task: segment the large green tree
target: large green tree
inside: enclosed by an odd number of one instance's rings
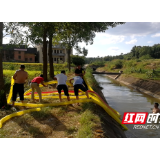
[[[38,44],[43,44],[43,72],[44,80],[47,81],[47,54],[48,54],[49,56],[50,68],[50,77],[52,77],[53,79],[54,73],[53,65],[52,54],[52,50],[51,45],[53,34],[55,31],[55,25],[58,23],[54,22],[18,22],[21,24],[25,26],[29,27],[29,32],[27,32],[27,37],[30,42],[37,45]],[[49,38],[49,49],[48,53],[47,52],[47,44]]]
[[[63,29],[59,32],[57,32],[57,34],[54,38],[53,42],[56,43],[56,42],[60,43],[67,48],[68,52],[67,53],[67,59],[69,71],[70,71],[70,60],[71,50],[74,46],[76,48],[80,42],[84,42],[88,45],[89,44],[93,44],[94,37],[96,36],[95,32],[104,32],[110,27],[115,27],[119,24],[123,24],[123,22],[64,22],[63,24],[62,22]]]
[[[54,35],[55,35],[57,31],[61,29],[61,23],[55,22],[26,22],[28,23],[23,23],[24,25],[29,27],[29,34],[28,36],[30,41],[35,44],[43,44],[43,70],[44,80],[47,81],[47,42],[49,47],[49,48],[48,52],[50,68],[50,73],[49,73],[51,78],[55,77],[54,76],[54,70],[52,54],[52,39]]]
[[[82,48],[78,46],[76,46],[75,49],[77,52],[74,54],[78,55],[82,55],[81,54],[86,57],[88,54],[88,50],[84,47]]]

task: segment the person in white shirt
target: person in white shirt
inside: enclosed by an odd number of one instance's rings
[[[63,88],[64,93],[67,97],[68,101],[70,101],[69,93],[68,92],[68,88],[66,84],[67,78],[66,74],[65,76],[65,71],[64,70],[60,72],[62,73],[57,75],[53,78],[58,81],[58,84],[57,89],[59,94],[59,98],[62,103],[61,95],[61,91]]]
[[[87,89],[83,84],[83,80],[80,76],[79,72],[77,71],[75,71],[75,77],[74,77],[71,79],[70,79],[70,83],[73,83],[71,81],[74,80],[73,84],[74,88],[74,92],[77,100],[79,99],[78,92],[79,88],[80,89],[86,93],[87,98],[89,98],[88,92]],[[80,103],[76,104],[79,105],[79,104]]]

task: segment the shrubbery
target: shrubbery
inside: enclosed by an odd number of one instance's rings
[[[123,63],[122,60],[115,60],[114,63],[114,68],[117,69],[121,69],[123,67]]]
[[[38,71],[42,71],[43,69],[43,64],[41,63],[24,63],[25,67],[26,70],[33,71],[33,70]],[[24,64],[22,63],[15,63],[7,62],[3,62],[3,69],[6,70],[18,70],[21,64]],[[54,64],[54,70],[62,70],[67,67],[67,63],[62,63],[64,64]],[[49,63],[48,65],[48,71],[49,69]]]
[[[85,60],[84,56],[72,55],[71,58],[71,63],[72,63],[77,66],[78,65],[84,65],[85,64]]]

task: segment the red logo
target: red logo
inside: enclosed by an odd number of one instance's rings
[[[122,123],[123,124],[145,124],[148,114],[148,112],[124,112]]]

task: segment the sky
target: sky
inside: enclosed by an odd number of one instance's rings
[[[103,57],[109,55],[113,56],[118,55],[122,53],[124,54],[129,53],[133,46],[151,46],[155,44],[160,43],[160,22],[126,22],[125,24],[119,25],[113,28],[110,27],[109,29],[102,33],[96,33],[96,35],[94,39],[94,43],[91,45],[87,45],[86,47],[85,43],[80,43],[79,46],[88,49],[88,53],[87,57],[98,57],[96,56]],[[10,38],[6,36],[3,40],[3,44],[4,44],[8,43]],[[73,50],[73,54],[75,54],[77,50]]]
[[[151,46],[155,44],[160,43],[160,22],[126,22],[126,23],[122,25],[118,25],[114,28],[110,28],[103,33],[96,33],[96,37],[94,39],[94,43],[91,45],[86,46],[84,43],[78,44],[82,47],[84,47],[88,49],[88,53],[87,57],[96,57],[98,56],[103,57],[109,55],[113,56],[118,55],[122,53],[124,54],[129,53],[133,46]],[[75,49],[73,53],[76,53]]]

